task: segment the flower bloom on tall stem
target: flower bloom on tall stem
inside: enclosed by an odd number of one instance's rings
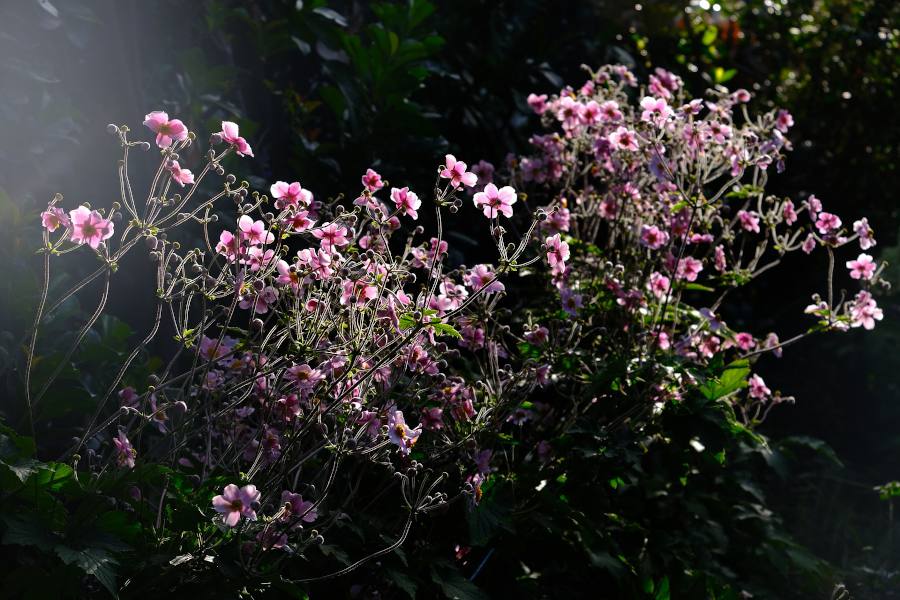
[[[860,254],[857,259],[846,262],[846,266],[850,271],[850,277],[854,279],[871,280],[875,272],[877,265],[872,256],[865,254]]]
[[[403,413],[400,410],[390,409],[388,419],[388,435],[391,442],[398,446],[400,452],[405,456],[409,454],[421,434],[421,424],[412,430],[406,423]]]
[[[414,192],[410,191],[407,186],[402,188],[392,188],[391,193],[391,199],[394,203],[397,209],[407,216],[411,217],[413,220],[417,220],[418,216],[417,210],[421,207],[422,202]]]
[[[41,213],[42,226],[49,232],[54,232],[60,227],[66,228],[70,227],[71,223],[69,218],[63,209],[59,207],[51,206],[45,211]]]
[[[239,135],[239,128],[236,123],[228,121],[222,121],[222,130],[218,133],[224,141],[234,147],[236,153],[240,156],[248,156],[253,157],[254,155],[251,148],[245,139]]]
[[[223,494],[215,496],[212,501],[213,508],[219,513],[225,515],[224,520],[225,525],[232,527],[236,526],[242,516],[254,522],[257,516],[252,504],[259,502],[260,493],[253,484],[246,485],[241,488],[234,484],[229,484],[223,489]]]
[[[699,273],[704,269],[701,261],[692,257],[686,257],[681,260],[678,263],[676,271],[676,278],[682,280],[692,282],[696,280]]]
[[[869,226],[867,218],[863,218],[853,223],[853,230],[859,237],[860,249],[866,250],[876,245],[876,241],[874,237],[874,232],[870,226]]]
[[[477,182],[477,174],[467,171],[467,166],[465,162],[459,161],[451,154],[445,155],[445,167],[440,173],[440,177],[444,179],[449,179],[453,188],[457,190],[460,186],[473,187]]]
[[[242,215],[238,221],[238,225],[242,238],[247,240],[252,244],[271,244],[274,240],[274,234],[267,230],[263,221],[259,220],[254,221],[249,215]]]
[[[553,273],[561,273],[565,271],[565,261],[569,259],[570,255],[569,245],[564,241],[562,241],[559,233],[546,238],[547,256],[548,262]]]
[[[313,231],[313,236],[320,240],[321,249],[329,252],[336,247],[338,248],[349,245],[350,241],[346,236],[348,232],[346,228],[341,226],[337,223],[327,223],[320,228]]]
[[[144,125],[157,134],[156,139],[156,143],[159,148],[168,148],[175,141],[181,141],[187,138],[188,134],[188,130],[181,120],[177,119],[170,120],[168,114],[162,111],[153,111],[145,116]]]
[[[658,249],[668,243],[669,238],[669,234],[656,226],[649,226],[645,225],[642,227],[641,238],[641,243],[645,246],[651,249]]]
[[[316,520],[318,516],[313,502],[306,500],[299,494],[284,490],[281,496],[281,503],[285,510],[283,519],[288,520],[294,518],[299,518],[302,522],[310,523]]]
[[[539,115],[544,113],[547,108],[547,102],[548,96],[545,94],[537,95],[532,93],[527,96],[526,101],[535,113]]]
[[[820,234],[825,235],[831,234],[837,231],[841,227],[842,223],[841,219],[836,215],[826,212],[819,213],[815,223],[816,227]]]
[[[633,152],[638,150],[639,146],[636,134],[623,126],[620,126],[608,136],[608,140],[612,148],[616,150],[621,150]]]
[[[119,431],[118,435],[113,440],[116,450],[116,460],[119,467],[132,469],[135,465],[136,451],[123,431]]]
[[[498,280],[494,280],[495,275],[489,266],[485,264],[478,264],[467,273],[466,281],[471,288],[476,291],[480,290],[484,288],[485,293],[501,292],[505,290],[504,284]]]
[[[673,108],[669,107],[665,99],[659,98],[648,97],[643,98],[640,103],[642,110],[641,121],[648,122],[660,127],[666,123],[674,114]]]
[[[300,207],[308,207],[312,200],[312,195],[308,190],[304,190],[299,182],[293,182],[289,184],[283,181],[278,181],[270,186],[270,194],[276,200],[275,203],[276,208],[283,209],[289,206]]]
[[[862,327],[868,330],[874,329],[875,321],[879,321],[883,319],[883,310],[877,306],[876,302],[870,293],[862,289],[848,306],[848,311],[851,318],[851,327]]]
[[[369,192],[374,193],[383,188],[385,184],[380,174],[372,169],[370,167],[362,177],[361,181],[364,186]]]
[[[473,201],[476,207],[481,207],[485,216],[489,218],[496,218],[499,212],[508,218],[511,218],[513,213],[512,206],[517,200],[517,196],[515,190],[510,186],[505,186],[499,189],[492,182],[485,186],[484,191],[474,194]]]
[[[171,161],[167,168],[170,173],[172,180],[179,184],[180,188],[187,184],[194,184],[195,179],[193,174],[190,170],[182,168],[177,161]]]
[[[72,228],[71,239],[75,243],[89,245],[92,249],[97,249],[102,241],[110,238],[114,232],[114,225],[112,221],[104,218],[98,211],[90,209],[84,206],[71,210],[69,216]]]
[[[760,234],[759,217],[756,212],[742,210],[738,212],[738,217],[741,225],[744,230]]]
[[[758,374],[753,374],[748,381],[749,393],[752,398],[759,400],[763,400],[770,396],[771,396],[771,391],[766,385],[763,379]]]

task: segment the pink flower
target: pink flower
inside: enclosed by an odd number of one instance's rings
[[[253,292],[241,295],[239,305],[243,309],[253,308],[254,312],[258,314],[264,314],[268,312],[271,306],[276,303],[279,295],[277,290],[271,286],[266,286],[258,293]]]
[[[810,195],[807,200],[806,203],[809,209],[810,214],[814,218],[818,213],[822,211],[823,207],[821,200],[814,195]]]
[[[309,364],[302,364],[300,365],[294,365],[287,369],[285,376],[286,380],[293,383],[302,392],[306,393],[313,389],[318,383],[322,381],[325,377],[321,370],[312,368]]]
[[[766,385],[763,379],[755,373],[749,379],[748,384],[750,392],[749,393],[750,397],[759,400],[763,400],[770,396],[771,396],[771,390]]]
[[[462,185],[467,187],[471,187],[475,185],[477,181],[477,174],[466,171],[467,166],[465,162],[459,161],[451,154],[445,155],[445,167],[440,173],[440,178],[449,179],[451,184],[454,189],[458,189]]]
[[[262,220],[258,220],[254,221],[249,215],[242,215],[238,221],[238,225],[242,239],[248,240],[250,244],[268,244],[274,242],[274,235],[266,229],[265,224]]]
[[[293,291],[297,292],[299,288],[301,280],[300,274],[296,265],[289,265],[285,260],[278,260],[276,267],[278,274],[276,281],[280,284],[290,286]]]
[[[409,453],[421,434],[421,424],[414,429],[410,429],[405,420],[402,411],[396,410],[392,408],[389,412],[388,423],[388,435],[391,442],[397,445],[401,453],[406,457]]]
[[[815,249],[816,245],[816,240],[813,234],[811,232],[804,241],[801,246],[802,251],[807,254],[809,254]]]
[[[548,96],[545,94],[537,95],[532,93],[527,96],[526,102],[538,116],[547,110],[547,102]]]
[[[755,340],[751,334],[746,332],[740,332],[735,335],[734,341],[737,346],[743,351],[747,351],[753,348],[756,344]]]
[[[600,110],[600,119],[604,122],[617,122],[623,120],[623,114],[619,109],[619,104],[615,101],[610,100],[602,103],[599,108]]]
[[[466,282],[473,290],[477,291],[484,288],[486,293],[501,292],[505,290],[503,283],[498,280],[492,282],[495,276],[488,265],[482,264],[478,264],[469,271],[466,278]]]
[[[348,230],[336,223],[327,223],[313,232],[313,236],[320,240],[320,244],[322,249],[329,252],[336,247],[338,248],[349,245],[350,242],[347,237]]]
[[[866,218],[861,218],[863,219],[853,222],[853,230],[859,237],[860,246],[862,250],[866,250],[876,245],[876,241],[874,237],[874,232],[871,227],[870,227]]]
[[[188,134],[187,128],[180,119],[175,119],[169,120],[167,112],[155,111],[146,115],[143,124],[157,134],[156,139],[156,144],[161,148],[168,148],[175,141],[181,141],[187,138]]]
[[[692,257],[686,257],[679,261],[676,270],[676,278],[682,280],[692,282],[696,280],[699,273],[704,269],[701,261]]]
[[[312,199],[312,195],[309,191],[304,190],[299,182],[293,182],[289,184],[283,181],[278,181],[270,187],[271,196],[276,199],[275,206],[281,210],[289,206],[299,207],[300,206],[308,207]]]
[[[650,276],[647,285],[650,292],[658,299],[662,300],[667,294],[670,288],[670,279],[664,275],[658,272],[653,272]]]
[[[178,161],[171,161],[167,168],[171,175],[172,179],[182,187],[186,184],[194,184],[194,175],[190,170],[181,168]]]
[[[545,242],[547,249],[547,259],[553,273],[561,273],[565,271],[565,261],[569,259],[570,255],[569,246],[566,242],[561,240],[560,234],[556,234],[547,238]]]
[[[300,494],[293,493],[286,490],[281,494],[281,505],[286,509],[281,519],[286,520],[297,518],[307,523],[315,521],[318,516],[313,502],[304,500]]]
[[[118,436],[112,439],[116,448],[116,458],[118,466],[131,469],[135,466],[136,451],[126,436],[124,432],[120,430]]]
[[[254,156],[251,148],[245,139],[239,136],[239,129],[236,123],[228,121],[222,121],[222,130],[219,134],[225,142],[233,146],[236,152],[240,156]]]
[[[517,196],[515,190],[510,186],[505,186],[499,189],[493,183],[489,183],[485,187],[483,191],[475,194],[473,200],[476,207],[482,207],[484,216],[492,219],[497,218],[498,212],[511,219],[513,212],[512,207],[517,201]]]
[[[42,226],[49,232],[54,232],[60,227],[68,228],[71,224],[69,218],[63,209],[55,206],[51,206],[45,211],[41,213]]]
[[[240,238],[234,235],[229,231],[225,230],[220,233],[220,239],[216,246],[216,251],[226,257],[229,262],[232,262],[236,259],[237,255],[241,253]]]
[[[856,260],[847,261],[846,266],[850,271],[850,278],[857,279],[869,280],[873,278],[877,265],[872,256],[865,254],[860,254]]]
[[[110,220],[104,219],[98,211],[89,209],[83,205],[69,213],[72,226],[71,240],[81,245],[88,244],[92,249],[97,249],[100,243],[114,235],[114,223]]]
[[[674,113],[673,109],[669,107],[665,99],[659,98],[655,98],[647,96],[642,99],[640,103],[642,110],[641,121],[652,123],[658,126],[664,125],[667,120],[672,117]]]
[[[851,318],[851,327],[862,327],[868,330],[874,329],[875,321],[880,321],[883,317],[883,311],[877,306],[875,301],[871,294],[865,290],[861,290],[856,296],[853,302],[848,303],[848,311]]]
[[[608,140],[612,148],[616,150],[636,151],[640,148],[635,133],[620,125],[617,129],[608,136]]]
[[[786,110],[781,110],[777,113],[776,122],[776,128],[783,133],[786,133],[790,127],[794,126],[794,121],[792,115]]]
[[[795,207],[792,201],[788,200],[783,205],[782,213],[785,221],[788,226],[792,224],[797,221],[798,216],[796,212]]]
[[[820,234],[827,235],[836,232],[841,227],[842,223],[841,219],[832,213],[824,212],[819,213],[815,224]]]
[[[658,249],[668,243],[669,237],[668,233],[660,229],[656,226],[650,226],[644,225],[642,228],[641,243],[645,246],[651,249]]]
[[[383,188],[385,184],[381,175],[369,167],[361,179],[362,183],[369,192],[373,193]]]
[[[395,204],[397,209],[414,220],[417,220],[418,216],[417,210],[421,207],[422,202],[414,192],[410,191],[407,186],[402,188],[392,188],[391,193],[391,199]]]
[[[224,523],[230,527],[236,526],[242,516],[252,521],[256,521],[257,515],[252,505],[259,502],[260,494],[254,485],[246,485],[241,488],[234,484],[229,484],[224,489],[222,495],[215,496],[212,501],[213,508],[219,513],[225,515]]]
[[[760,233],[759,217],[755,212],[742,210],[738,212],[738,217],[742,227],[744,230],[756,233]]]

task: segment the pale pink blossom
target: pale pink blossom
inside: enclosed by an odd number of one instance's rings
[[[676,271],[676,279],[685,280],[689,282],[695,281],[700,272],[704,269],[701,261],[692,257],[686,257],[681,260],[678,263]]]
[[[239,128],[236,123],[228,121],[222,121],[222,129],[219,134],[224,141],[232,146],[239,156],[254,156],[251,148],[245,139],[239,135]]]
[[[276,208],[283,209],[289,206],[308,208],[313,200],[312,193],[307,190],[304,190],[299,182],[293,182],[289,184],[283,181],[278,181],[270,187],[271,196],[276,200],[275,203]]]
[[[55,206],[51,206],[45,211],[41,213],[42,226],[49,232],[54,232],[60,227],[66,228],[70,227],[71,223],[69,218],[63,209]]]
[[[320,240],[320,245],[323,250],[330,251],[335,248],[339,248],[349,245],[350,241],[347,237],[348,229],[333,222],[325,224],[321,227],[313,231],[313,236]]]
[[[565,261],[569,259],[570,255],[569,246],[567,242],[561,240],[560,234],[556,234],[547,238],[545,242],[547,250],[547,259],[553,273],[560,273],[565,271]]]
[[[281,505],[284,509],[283,520],[298,519],[306,523],[310,523],[316,520],[318,516],[317,511],[313,502],[304,500],[300,494],[295,493],[285,490],[281,496]]]
[[[466,171],[467,167],[465,162],[459,161],[451,154],[445,155],[445,167],[440,173],[440,177],[446,179],[450,179],[451,186],[456,189],[463,185],[467,187],[471,187],[475,185],[477,181],[477,174]]]
[[[882,309],[878,307],[870,292],[865,290],[861,290],[852,302],[848,303],[848,310],[851,320],[851,327],[862,327],[865,329],[870,330],[874,328],[875,322],[883,319],[883,313]]]
[[[188,134],[187,128],[180,119],[175,119],[170,120],[168,114],[162,111],[155,111],[146,115],[143,124],[157,134],[156,139],[157,146],[161,148],[167,148],[172,145],[173,141],[181,141],[187,138]]]
[[[170,173],[172,180],[179,184],[180,188],[187,184],[194,184],[195,181],[193,173],[189,170],[181,167],[177,161],[171,161],[167,168]]]
[[[380,174],[369,167],[361,179],[363,185],[370,193],[374,193],[383,188],[385,184]]]
[[[254,522],[257,516],[252,504],[260,502],[260,493],[254,485],[246,485],[241,488],[234,484],[229,484],[224,489],[222,495],[215,496],[212,501],[213,508],[219,513],[225,515],[224,522],[228,527],[235,527],[242,516]]]
[[[104,219],[98,211],[89,209],[85,205],[69,212],[72,230],[71,241],[81,245],[86,244],[96,250],[102,241],[110,238],[114,233],[114,223],[110,220]]]
[[[665,124],[667,120],[671,118],[674,114],[673,108],[669,107],[665,99],[647,96],[642,99],[640,103],[642,110],[641,117],[641,121],[655,124],[656,126],[660,127]]]
[[[621,121],[623,118],[623,114],[621,111],[617,102],[612,100],[609,100],[602,103],[599,108],[601,121],[613,123]]]
[[[488,265],[484,264],[478,264],[467,273],[466,282],[473,290],[477,291],[484,288],[485,293],[501,292],[505,290],[503,283],[498,280],[494,280],[495,275]]]
[[[411,450],[418,440],[421,434],[421,424],[414,429],[409,427],[406,423],[402,411],[393,409],[389,409],[388,424],[388,435],[391,442],[398,446],[400,453],[405,456],[409,454]]]
[[[876,245],[876,241],[874,237],[874,232],[869,225],[867,218],[863,218],[853,223],[853,230],[859,237],[860,246],[862,250],[866,250]]]
[[[537,95],[532,93],[527,96],[526,101],[535,113],[539,115],[546,111],[547,107],[547,102],[548,96],[545,94]]]
[[[668,243],[669,239],[669,234],[656,226],[649,226],[645,225],[642,227],[641,238],[641,243],[645,246],[651,249],[658,249]]]
[[[798,216],[794,205],[792,201],[788,200],[784,203],[782,210],[782,214],[786,224],[790,225],[797,221]]]
[[[836,215],[826,212],[820,212],[817,217],[815,225],[821,235],[826,235],[834,233],[841,227],[842,223],[841,219]]]
[[[737,215],[741,225],[744,230],[749,232],[760,233],[760,228],[759,224],[760,220],[756,212],[750,211],[740,210]]]
[[[763,379],[758,374],[753,374],[749,379],[748,384],[750,397],[759,400],[764,400],[771,395],[771,390],[766,385]]]
[[[248,240],[250,244],[271,244],[274,240],[274,234],[267,230],[263,221],[259,220],[254,221],[249,215],[242,215],[238,221],[238,225],[242,238]]]
[[[132,469],[135,465],[136,451],[126,436],[124,432],[120,430],[117,437],[112,439],[116,448],[116,460],[119,467]]]
[[[652,272],[647,283],[647,287],[652,294],[658,299],[662,300],[667,294],[670,288],[670,279],[664,275],[658,272]]]
[[[779,110],[776,117],[776,125],[777,129],[783,133],[786,133],[790,127],[794,126],[794,120],[791,114],[786,110]]]
[[[407,186],[402,188],[392,188],[391,193],[391,199],[394,203],[397,209],[403,214],[410,217],[416,221],[418,217],[418,210],[421,206],[422,202],[414,192],[410,191]]]
[[[639,146],[636,134],[623,126],[620,126],[608,136],[608,140],[611,146],[614,150],[621,150],[633,152],[638,150]]]
[[[489,218],[496,218],[499,212],[508,218],[511,218],[513,213],[512,207],[517,201],[517,196],[515,190],[510,186],[505,186],[499,189],[492,182],[485,186],[484,191],[474,194],[473,201],[476,207],[481,207],[485,216]]]
[[[877,268],[877,264],[871,255],[865,254],[860,254],[857,259],[846,262],[846,266],[850,271],[850,277],[856,279],[871,280]]]

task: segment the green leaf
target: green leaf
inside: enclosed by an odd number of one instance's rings
[[[462,339],[462,335],[452,326],[448,324],[444,323],[435,323],[430,325],[434,330],[436,334],[449,336],[458,339]]]
[[[712,379],[707,382],[699,389],[708,400],[716,400],[726,396],[746,386],[748,378],[750,374],[749,362],[745,359],[740,359],[733,362],[726,366],[720,376],[716,379]]]
[[[88,574],[93,576],[110,592],[113,597],[118,597],[117,593],[116,574],[113,566],[119,563],[106,551],[98,548],[73,549],[63,545],[57,545],[54,549],[56,553],[65,564],[75,564]]]

